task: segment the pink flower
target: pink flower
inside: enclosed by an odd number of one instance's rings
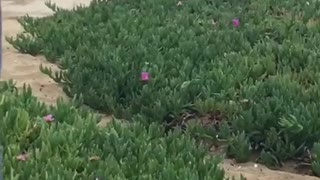
[[[141,80],[144,81],[148,81],[149,79],[149,73],[147,72],[141,72],[140,77]]]
[[[50,123],[50,122],[54,121],[54,118],[52,114],[49,114],[43,117],[43,118],[46,122]]]
[[[22,161],[26,161],[28,159],[28,155],[25,153],[21,153],[23,154],[19,154],[16,158],[17,160]]]
[[[232,23],[234,27],[235,27],[239,26],[240,22],[239,19],[236,18],[232,20]]]

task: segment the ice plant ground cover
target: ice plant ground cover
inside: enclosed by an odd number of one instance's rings
[[[58,101],[56,106],[52,107],[46,106],[33,97],[30,88],[25,88],[18,92],[11,82],[0,82],[0,143],[4,147],[3,164],[3,171],[5,179],[16,180],[68,180],[72,179],[87,180],[99,177],[103,179],[122,180],[126,179],[131,180],[139,179],[144,180],[158,179],[169,180],[224,180],[224,171],[217,166],[221,158],[208,154],[205,149],[200,147],[187,135],[176,131],[164,136],[163,129],[154,123],[144,127],[142,122],[146,120],[137,118],[128,126],[115,121],[111,122],[106,129],[97,126],[97,117],[87,111],[75,108],[72,104],[68,104]],[[53,116],[55,121],[51,121]]]
[[[59,64],[61,71],[56,73],[45,67],[41,67],[42,71],[63,85],[65,92],[70,96],[80,100],[91,107],[128,120],[138,117],[148,120],[146,124],[159,122],[159,128],[164,125],[167,131],[175,127],[185,128],[193,119],[205,127],[206,136],[216,141],[227,141],[227,154],[240,162],[249,161],[251,153],[259,155],[258,161],[270,166],[278,167],[288,160],[306,161],[315,175],[320,175],[320,148],[318,143],[320,135],[319,107],[320,89],[319,84],[320,78],[319,44],[320,46],[319,1],[301,1],[249,0],[245,1],[233,0],[187,0],[183,1],[155,0],[114,0],[110,1],[94,0],[89,7],[78,7],[71,11],[58,8],[54,5],[48,4],[56,13],[52,17],[40,18],[23,17],[19,21],[26,31],[13,38],[7,39],[15,48],[24,53],[45,55],[48,61]]]

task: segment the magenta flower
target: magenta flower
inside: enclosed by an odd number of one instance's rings
[[[26,161],[28,159],[28,155],[25,153],[21,153],[23,154],[19,154],[16,158],[17,160],[22,161]]]
[[[43,117],[44,121],[48,122],[49,123],[55,120],[54,119],[54,118],[52,114],[49,114]]]
[[[235,27],[239,26],[240,22],[239,19],[236,18],[232,20],[232,23],[234,27]]]
[[[141,72],[140,77],[141,80],[144,81],[148,81],[149,79],[149,73],[147,72]]]

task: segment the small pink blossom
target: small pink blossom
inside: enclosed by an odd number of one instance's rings
[[[236,27],[240,25],[240,23],[239,19],[236,18],[232,20],[232,23],[234,27]]]
[[[149,79],[149,73],[147,72],[141,72],[140,77],[141,80],[144,81],[148,81]]]
[[[52,114],[49,114],[43,117],[43,118],[46,122],[50,123],[50,122],[54,121],[54,118]]]
[[[28,159],[28,155],[25,153],[21,153],[23,154],[19,154],[16,158],[17,160],[22,161],[26,161]]]

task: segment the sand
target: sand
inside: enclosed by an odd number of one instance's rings
[[[44,4],[45,0],[2,0],[3,22],[3,32],[2,36],[3,48],[3,65],[1,79],[4,80],[12,79],[16,82],[18,87],[20,87],[25,83],[32,87],[34,95],[38,97],[42,101],[48,104],[52,104],[56,102],[56,99],[60,97],[66,100],[69,100],[64,94],[62,90],[57,83],[53,82],[49,77],[41,73],[39,69],[40,64],[57,69],[55,66],[45,61],[44,57],[35,57],[28,55],[19,53],[9,44],[5,40],[4,36],[13,36],[22,31],[22,30],[16,20],[17,17],[28,14],[31,16],[46,16],[53,13]],[[225,169],[227,174],[237,176],[241,173],[249,180],[316,180],[320,178],[300,175],[284,172],[270,170],[264,166],[260,165],[256,168],[253,163],[247,163],[239,165],[230,165],[232,164],[230,160],[226,160],[222,165]],[[51,0],[56,3],[61,7],[66,8],[71,8],[76,5],[81,4],[88,5],[90,0]]]

